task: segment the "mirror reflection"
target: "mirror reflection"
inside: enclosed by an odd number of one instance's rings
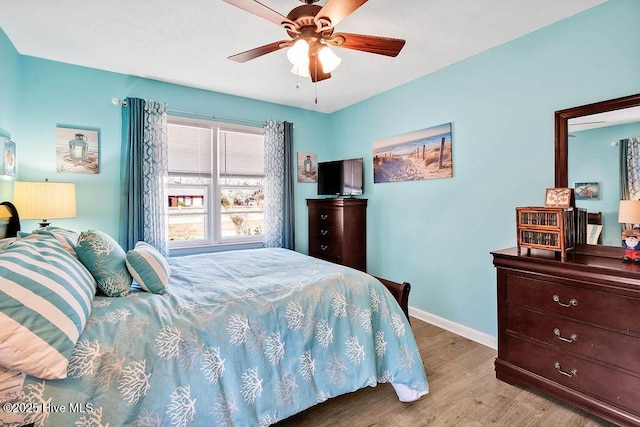
[[[596,243],[611,246],[620,246],[622,226],[618,222],[618,209],[621,196],[621,181],[623,174],[620,157],[623,146],[629,146],[631,139],[636,138],[636,149],[640,148],[640,106],[633,107],[570,118],[567,123],[568,165],[567,172],[568,186],[575,189],[577,207],[585,208],[593,217],[590,222],[598,222],[594,215],[601,213],[602,226],[598,237],[598,227],[590,226],[588,231],[592,233],[592,244]],[[637,176],[640,184],[640,157],[638,164],[629,173],[633,176]]]

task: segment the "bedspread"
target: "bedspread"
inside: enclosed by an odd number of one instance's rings
[[[429,392],[426,375],[409,323],[391,295],[376,279],[362,272],[282,249],[257,249],[170,258],[171,278],[165,294],[159,295],[136,291],[125,297],[94,297],[92,314],[77,344],[64,380],[43,380],[27,377],[23,390],[25,395],[21,409],[27,412],[25,422],[55,426],[246,426],[269,425],[332,397],[379,383],[391,382],[412,391],[418,397]]]

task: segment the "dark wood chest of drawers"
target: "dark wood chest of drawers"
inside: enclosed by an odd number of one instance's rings
[[[331,199],[307,199],[309,230],[309,255],[362,270],[366,272],[366,209],[367,199],[333,198]]]
[[[640,425],[640,266],[622,262],[618,256],[597,256],[579,253],[564,260],[547,251],[532,251],[532,255],[519,255],[516,248],[493,252],[494,264],[497,268],[498,326],[498,355],[495,364],[497,378],[513,384],[537,388],[620,425]]]

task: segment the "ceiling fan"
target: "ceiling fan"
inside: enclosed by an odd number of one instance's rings
[[[278,25],[286,30],[291,39],[278,41],[230,56],[231,60],[242,63],[284,48],[290,48],[287,53],[288,58],[294,65],[292,71],[302,76],[309,75],[314,83],[331,77],[331,72],[340,64],[340,60],[327,46],[351,49],[393,57],[397,56],[405,44],[405,40],[368,35],[333,32],[337,24],[364,4],[368,0],[328,0],[324,6],[314,5],[319,0],[300,0],[304,5],[292,9],[286,17],[255,0],[223,0],[226,2]]]

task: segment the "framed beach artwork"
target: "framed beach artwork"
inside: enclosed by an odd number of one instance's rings
[[[452,122],[376,141],[373,144],[374,183],[422,180],[440,178],[449,178],[453,176],[452,152]]]
[[[60,173],[78,173],[99,174],[99,131],[95,129],[77,128],[69,127],[58,125],[56,129],[56,171]]]
[[[2,150],[3,158],[0,164],[1,171],[0,175],[15,177],[16,173],[16,143],[7,138],[2,138]]]
[[[599,200],[600,198],[599,183],[595,182],[583,182],[575,184],[575,200]]]
[[[301,183],[317,183],[317,157],[316,153],[302,152],[297,152],[297,181]]]

